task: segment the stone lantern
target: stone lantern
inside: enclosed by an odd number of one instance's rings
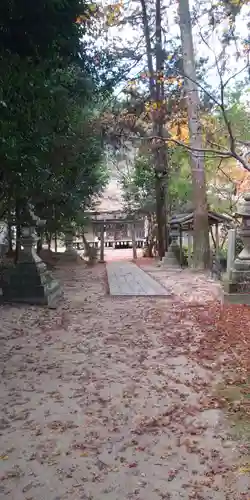
[[[250,304],[250,193],[246,193],[242,201],[238,205],[236,214],[241,217],[241,223],[237,233],[242,240],[243,244],[243,249],[236,259],[234,260],[229,278],[224,283],[224,297],[227,302]]]
[[[177,228],[172,228],[170,231],[170,236],[172,240],[170,245],[169,246],[168,250],[162,260],[162,261],[161,265],[164,266],[171,267],[169,268],[174,267],[174,268],[179,267],[178,262],[176,256],[177,251],[178,253],[178,242],[179,232]]]
[[[73,245],[74,233],[75,235],[74,229],[70,226],[66,228],[64,233],[65,239],[65,246],[66,248],[64,254],[64,258],[65,256],[67,260],[73,261],[78,259],[78,254],[76,250]]]
[[[178,244],[178,240],[180,233],[178,229],[179,228],[173,228],[172,230],[171,228],[169,234],[171,238],[174,245],[173,246],[177,244]]]
[[[21,227],[21,239],[20,237],[22,248],[18,256],[18,262],[30,262],[34,261],[39,263],[41,259],[39,257],[36,253],[35,246],[38,238],[36,232],[36,226],[34,225],[25,225]]]
[[[237,210],[237,214],[242,218],[241,224],[237,232],[238,236],[242,239],[243,243],[243,249],[236,259],[234,263],[235,269],[243,272],[246,271],[250,274],[250,193],[246,193],[243,200],[239,205]],[[246,278],[246,275],[243,276]]]

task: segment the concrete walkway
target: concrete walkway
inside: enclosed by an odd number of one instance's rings
[[[166,290],[166,289],[147,274],[144,271],[134,264],[129,262],[111,262],[106,265],[110,294],[110,295],[121,296],[168,296],[172,294]]]

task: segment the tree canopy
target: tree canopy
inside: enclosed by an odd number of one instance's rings
[[[18,211],[29,203],[43,216],[53,217],[56,211],[57,222],[69,221],[75,218],[79,211],[91,205],[96,196],[101,192],[107,181],[107,175],[103,159],[103,143],[100,131],[96,126],[96,121],[103,102],[111,92],[116,76],[119,72],[119,63],[112,72],[111,67],[113,60],[105,50],[97,60],[96,50],[91,54],[89,48],[93,34],[89,29],[88,22],[77,22],[80,16],[85,16],[89,20],[91,16],[90,4],[73,0],[51,0],[34,2],[17,0],[11,2],[3,0],[0,7],[1,20],[0,39],[0,104],[1,112],[0,137],[1,212],[9,216],[18,205]],[[85,35],[87,40],[81,39]]]
[[[150,154],[140,153],[136,158],[133,166],[124,173],[122,177],[123,196],[124,206],[127,211],[135,210],[141,210],[146,214],[155,214],[155,184],[154,171],[152,167],[152,159]],[[192,203],[192,187],[187,155],[180,154],[179,150],[173,150],[171,156],[171,164],[170,173],[168,181],[168,198],[167,202],[170,216],[175,211],[181,211],[185,210],[188,204]]]
[[[249,84],[247,70],[249,51],[248,39],[237,30],[237,19],[247,8],[247,1],[230,0],[226,2],[197,2],[191,10],[191,28],[195,30],[196,41],[207,46],[208,57],[196,50],[195,55],[196,84],[199,98],[198,109],[201,147],[194,151],[187,102],[188,96],[184,61],[185,51],[178,36],[170,34],[172,26],[178,26],[178,3],[164,4],[159,0],[136,0],[130,6],[125,2],[84,2],[76,0],[11,0],[2,0],[0,8],[0,105],[1,113],[0,136],[0,174],[2,189],[0,203],[1,213],[13,216],[15,209],[29,202],[41,217],[57,219],[58,227],[76,219],[79,213],[92,205],[102,191],[107,181],[104,153],[106,143],[119,147],[130,140],[137,150],[135,165],[129,175],[123,177],[124,196],[127,204],[146,206],[156,210],[161,227],[167,199],[169,212],[180,207],[192,197],[190,174],[190,160],[200,155],[204,158],[208,190],[219,170],[222,177],[241,165],[246,170],[250,171],[248,154],[249,136],[249,111],[241,101],[242,90]],[[217,87],[208,82],[210,69],[217,72]],[[216,32],[219,48],[216,53],[209,42]],[[128,41],[120,35],[124,29],[130,30],[131,35]],[[227,34],[222,26],[228,22]],[[230,67],[232,60],[237,67]],[[122,95],[116,90],[122,88]]]

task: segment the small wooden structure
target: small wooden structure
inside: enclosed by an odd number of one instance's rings
[[[92,212],[88,212],[87,216],[89,217],[91,225],[100,236],[100,261],[104,262],[104,251],[105,243],[109,243],[112,242],[114,248],[119,241],[122,247],[124,243],[131,243],[133,252],[133,258],[137,259],[137,252],[136,250],[137,246],[142,246],[144,238],[140,237],[139,240],[139,245],[137,245],[137,233],[144,233],[144,219],[143,215],[139,213],[127,214],[120,211],[100,212]],[[105,231],[110,230],[114,235],[111,240],[109,239],[105,242]],[[122,228],[124,229],[122,237],[117,238],[116,229]],[[130,235],[128,238],[128,231]]]
[[[193,231],[194,217],[194,213],[193,211],[189,213],[177,214],[172,217],[169,222],[170,229],[170,233],[174,233],[179,236],[180,242],[180,262],[182,259],[182,237],[184,232],[187,232],[188,236],[188,265],[191,266],[192,254],[192,240],[191,231]],[[219,253],[219,225],[223,224],[231,227],[234,222],[233,218],[227,215],[221,214],[213,211],[209,211],[208,214],[210,232],[215,245],[215,250],[217,257]],[[213,232],[213,228],[216,230]]]

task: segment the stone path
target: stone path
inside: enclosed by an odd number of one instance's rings
[[[107,264],[107,272],[110,294],[110,295],[121,296],[167,296],[171,295],[161,284],[157,282],[140,268],[134,264],[129,262],[111,262]]]
[[[183,296],[180,285],[174,285],[181,279],[185,297],[196,283],[191,273],[170,274],[169,279],[176,295],[172,297],[118,297],[114,300],[106,292],[106,273],[104,264],[85,269],[84,265],[62,266],[54,276],[63,284],[64,300],[56,310],[25,306],[0,306],[0,440],[0,500],[249,500],[250,478],[248,473],[241,470],[249,462],[250,447],[239,447],[231,437],[222,412],[218,407],[214,395],[214,388],[221,373],[221,364],[216,368],[209,358],[199,353],[200,339],[210,331],[201,331],[199,326],[183,313]],[[213,284],[199,278],[199,299],[206,299]]]
[[[223,299],[223,292],[219,281],[212,280],[209,275],[205,277],[200,273],[193,273],[186,269],[166,267],[159,267],[155,264],[149,265],[145,263],[145,259],[138,260],[138,264],[148,275],[159,283],[162,287],[167,288],[169,294],[173,296],[181,298],[182,301],[186,303],[192,303],[190,302],[201,303],[209,302],[212,300],[217,300],[222,303]]]

